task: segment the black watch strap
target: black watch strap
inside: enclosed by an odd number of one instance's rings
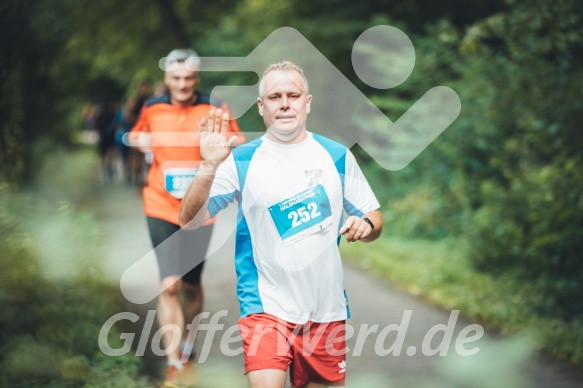
[[[371,220],[367,217],[363,217],[362,219],[369,224],[372,230],[374,230],[374,225]]]

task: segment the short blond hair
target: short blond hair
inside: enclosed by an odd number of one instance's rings
[[[309,88],[308,81],[304,73],[303,69],[294,63],[290,61],[282,61],[282,62],[271,64],[264,72],[260,80],[259,85],[259,97],[262,98],[264,94],[265,90],[264,91],[265,83],[265,78],[267,74],[273,71],[295,71],[302,76],[303,82],[304,91],[307,95],[309,92]]]

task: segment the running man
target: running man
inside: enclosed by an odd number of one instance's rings
[[[235,260],[238,279],[237,289],[241,308],[240,329],[244,347],[245,371],[252,387],[284,387],[286,372],[289,368],[291,383],[297,387],[317,387],[344,384],[346,364],[344,330],[349,313],[343,282],[343,271],[338,246],[342,234],[348,242],[369,242],[378,238],[382,229],[382,218],[378,202],[351,152],[343,145],[307,130],[306,123],[312,100],[303,70],[293,63],[286,61],[269,66],[260,80],[257,106],[268,131],[261,138],[232,150],[236,137],[227,134],[230,120],[227,112],[210,112],[208,118],[201,120],[201,166],[186,193],[181,207],[180,222],[184,228],[197,228],[237,198],[239,205]],[[350,215],[343,223],[343,209]]]
[[[198,122],[211,110],[219,108],[228,112],[228,107],[219,101],[211,100],[209,95],[199,93],[196,89],[199,82],[200,57],[191,49],[176,49],[166,57],[164,79],[169,93],[160,97],[153,97],[147,100],[130,135],[133,144],[138,146],[143,153],[153,151],[153,159],[143,191],[144,209],[152,242],[156,253],[160,273],[162,293],[158,296],[157,317],[160,327],[175,325],[182,330],[182,347],[173,346],[172,330],[166,330],[162,338],[163,346],[168,350],[165,386],[190,385],[193,381],[193,344],[196,330],[191,330],[188,339],[185,322],[190,323],[202,311],[203,299],[203,289],[201,285],[201,274],[214,220],[206,220],[205,225],[195,231],[180,230],[178,217],[182,197],[200,163]],[[230,132],[241,132],[235,120],[224,123]],[[181,305],[181,295],[184,300],[184,311]],[[239,134],[239,142],[244,140],[243,135]]]

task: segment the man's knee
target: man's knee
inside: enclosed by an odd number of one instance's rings
[[[183,286],[183,282],[181,278],[172,274],[171,276],[166,277],[162,280],[161,285],[161,289],[162,291],[161,296],[172,297],[179,296]]]

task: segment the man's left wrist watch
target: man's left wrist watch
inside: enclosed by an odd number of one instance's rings
[[[367,217],[362,217],[363,220],[369,224],[372,230],[374,230],[374,225],[371,220]]]

